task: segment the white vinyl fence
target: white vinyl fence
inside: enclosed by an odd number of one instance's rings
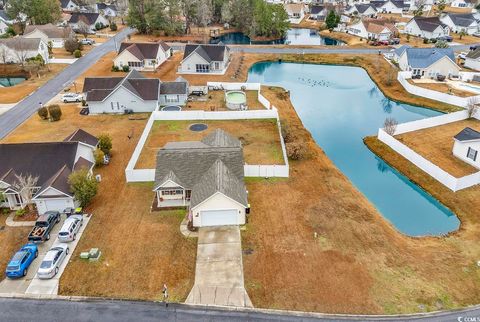
[[[446,103],[453,105],[459,106],[464,108],[468,105],[469,99],[472,98],[478,101],[480,100],[480,96],[473,96],[469,98],[452,95],[420,87],[409,83],[407,80],[411,78],[411,72],[404,71],[398,73],[397,79],[400,82],[407,92],[419,96]]]
[[[289,177],[289,165],[284,142],[282,136],[277,108],[272,107],[272,109],[266,110],[238,111],[213,112],[203,111],[153,111],[140,138],[138,143],[125,170],[126,182],[149,182],[155,180],[155,169],[135,169],[136,164],[153,125],[155,121],[166,120],[237,120],[260,119],[268,119],[273,118],[277,120],[284,163],[283,165],[244,165],[244,177]]]
[[[387,145],[425,172],[454,192],[480,183],[480,172],[458,178],[453,176],[416,152],[395,138],[384,131],[384,129],[379,129],[378,134],[378,139]],[[396,135],[450,123],[462,120],[468,118],[468,114],[465,110],[459,112],[453,113],[425,119],[399,124],[396,129],[395,134]]]

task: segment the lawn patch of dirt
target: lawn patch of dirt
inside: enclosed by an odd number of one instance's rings
[[[455,177],[462,177],[479,171],[478,169],[455,157],[452,152],[454,141],[453,137],[466,127],[470,127],[480,131],[480,122],[474,118],[442,125],[406,133],[396,136],[397,139],[424,157]]]
[[[35,91],[63,70],[63,69],[69,65],[63,64],[49,64],[49,71],[45,69],[44,71],[40,72],[40,78],[35,75],[23,82],[11,87],[0,87],[0,103],[3,104],[17,103]],[[7,65],[8,68],[15,68],[16,72],[12,70],[9,71],[7,75],[24,75],[19,66],[13,65]],[[2,68],[5,66],[0,66],[0,75],[2,72]]]
[[[280,138],[276,121],[275,119],[255,119],[253,120],[227,120],[223,121],[211,120],[205,120],[200,122],[208,125],[208,129],[200,132],[193,132],[188,127],[196,121],[155,121],[135,167],[139,169],[150,168],[155,168],[156,152],[168,142],[187,141],[198,141],[216,129],[220,128],[240,139],[243,143],[243,149],[244,159],[247,164],[284,164],[280,142]]]

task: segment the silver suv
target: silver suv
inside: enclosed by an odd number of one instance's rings
[[[59,241],[62,242],[69,242],[74,241],[79,230],[83,223],[83,217],[80,215],[72,215],[66,219],[62,227],[59,232],[58,237]]]

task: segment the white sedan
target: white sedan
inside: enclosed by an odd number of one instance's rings
[[[64,103],[73,102],[78,102],[82,101],[83,97],[81,94],[71,93],[67,93],[62,95],[62,100]]]
[[[59,271],[60,267],[66,256],[69,252],[69,247],[64,244],[59,244],[59,245],[52,247],[47,253],[43,259],[42,263],[41,263],[37,273],[38,278],[43,279],[50,279],[57,275]]]

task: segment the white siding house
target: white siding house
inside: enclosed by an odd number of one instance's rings
[[[448,36],[450,33],[450,28],[445,24],[440,21],[438,17],[415,17],[406,24],[405,28],[405,32],[408,34],[419,37],[430,39],[436,39],[443,36]]]
[[[135,69],[141,71],[154,71],[172,55],[172,49],[164,41],[160,41],[155,43],[129,43],[125,42],[121,44],[118,55],[114,58],[113,62],[116,67],[121,68],[128,65],[130,69]]]
[[[73,30],[69,27],[58,27],[51,24],[47,24],[45,25],[27,25],[25,29],[24,36],[26,38],[38,38],[42,39],[46,43],[51,43],[53,48],[64,48],[64,40],[73,34]]]
[[[478,169],[480,169],[480,157],[479,153],[480,149],[480,132],[477,131],[471,128],[467,127],[457,134],[454,138],[453,155],[465,162],[473,166]]]
[[[480,47],[477,47],[477,48],[471,51],[466,55],[464,65],[466,67],[475,70],[480,71]]]
[[[455,59],[453,51],[451,48],[439,49],[441,48],[406,48],[403,52],[398,60],[398,63],[401,70],[406,71],[411,71],[413,75],[419,75],[422,77],[434,78],[438,75],[450,76],[454,75],[459,76],[460,67],[455,63]]]
[[[184,56],[178,69],[178,73],[183,74],[198,74],[203,73],[220,74],[224,74],[228,67],[230,60],[230,51],[228,47],[224,45],[204,45],[186,44],[185,49]]]
[[[473,14],[455,14],[450,13],[441,15],[440,20],[450,28],[452,32],[458,33],[462,31],[470,35],[479,31],[479,25],[478,21]]]
[[[475,5],[475,1],[469,0],[453,0],[450,5],[451,7],[460,8],[473,8]]]
[[[39,55],[42,57],[45,63],[49,63],[49,56],[47,43],[40,38],[27,38],[20,36],[17,37],[4,39],[0,39],[0,59],[1,63],[20,63],[25,62],[26,59],[37,57]]]

